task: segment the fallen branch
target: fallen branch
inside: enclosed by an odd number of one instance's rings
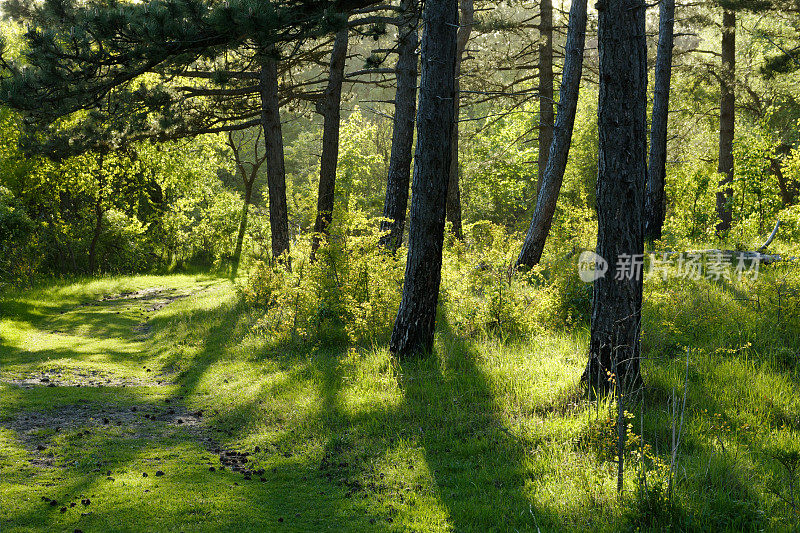
[[[758,248],[757,252],[764,252],[771,243],[775,237],[778,231],[781,220],[777,220],[774,228],[767,240],[760,248]]]
[[[796,257],[786,257],[775,254],[765,254],[758,251],[725,250],[719,249],[706,249],[704,250],[689,250],[681,252],[664,252],[666,257],[685,254],[702,255],[720,255],[724,258],[736,259],[755,260],[762,264],[769,264],[784,261],[795,261],[800,259]],[[763,246],[758,249],[763,250]]]

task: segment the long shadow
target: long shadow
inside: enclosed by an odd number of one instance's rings
[[[479,354],[474,344],[458,336],[445,319],[440,319],[440,339],[443,349],[425,359],[408,360],[401,364],[405,397],[404,414],[420,427],[420,441],[440,499],[445,504],[455,531],[535,530],[547,520],[525,491],[524,444],[506,428],[498,412],[489,379],[477,364]]]
[[[340,362],[343,351],[318,352],[294,364],[305,380],[310,376],[318,383],[320,395],[316,418],[305,422],[325,440],[321,452],[308,455],[256,457],[276,465],[265,494],[253,493],[248,503],[266,509],[290,509],[299,507],[329,518],[331,522],[315,524],[323,529],[335,523],[343,529],[392,530],[392,506],[414,488],[378,475],[373,459],[392,454],[400,441],[412,442],[420,451],[433,483],[433,497],[446,511],[448,524],[456,531],[531,530],[558,523],[557,518],[548,519],[526,492],[525,444],[505,426],[493,395],[490,380],[477,363],[479,355],[474,345],[455,334],[445,320],[440,320],[440,349],[427,357],[406,361],[397,367],[403,399],[398,405],[376,405],[352,415],[343,405],[341,394],[345,378]],[[192,314],[192,320],[202,321],[208,332],[200,350],[176,377],[177,390],[168,397],[174,406],[196,390],[209,369],[225,355],[225,349],[241,341],[247,330],[241,329],[241,309],[235,304]],[[225,416],[213,419],[213,426],[228,426],[236,420],[248,420],[261,408],[271,392],[265,383],[263,391]],[[146,443],[134,444],[110,469],[123,468],[148,448]],[[91,474],[67,488],[74,492],[103,479],[103,474]],[[287,428],[276,444],[297,445],[298,441]],[[163,399],[146,399],[146,408],[164,408]],[[231,438],[241,438],[250,428],[240,428]],[[166,318],[153,318],[154,325],[161,328]],[[355,433],[368,438],[350,438]],[[358,513],[346,522],[348,513]],[[320,460],[315,468],[309,461]]]
[[[3,526],[45,531],[81,529],[92,531],[164,531],[167,520],[158,511],[167,501],[172,512],[180,512],[190,521],[198,511],[217,514],[216,520],[198,529],[220,531],[264,531],[294,518],[297,511],[313,514],[314,508],[294,500],[299,493],[309,499],[313,494],[313,488],[294,490],[304,470],[297,465],[285,465],[270,474],[270,485],[246,480],[241,474],[221,469],[216,460],[217,472],[209,472],[199,457],[183,456],[178,464],[169,459],[175,449],[186,451],[187,445],[198,446],[201,457],[209,442],[202,434],[170,424],[163,416],[178,403],[165,404],[152,398],[143,401],[134,389],[102,391],[104,398],[97,398],[97,391],[65,389],[47,389],[50,394],[65,395],[70,398],[56,398],[55,403],[67,408],[75,403],[75,395],[84,395],[85,419],[52,435],[33,438],[54,449],[58,462],[51,471],[33,471],[29,477],[37,480],[25,494],[24,501],[7,502]],[[142,418],[133,429],[149,423],[147,434],[108,434],[116,426],[100,425],[100,417],[130,416],[130,406],[138,407],[136,416]],[[16,475],[5,475],[4,483],[28,484]],[[102,400],[117,400],[114,415],[100,408],[110,406]],[[188,496],[185,501],[175,502],[170,487]],[[167,470],[166,477],[153,477],[157,468]],[[142,479],[142,470],[149,471],[150,479]],[[40,497],[52,498],[58,502],[39,501]],[[145,413],[154,416],[149,422],[143,419]],[[337,506],[332,505],[330,514],[336,516]],[[34,417],[39,411],[25,411]],[[308,525],[299,529],[312,530]],[[226,496],[238,492],[238,497]],[[79,503],[86,498],[90,503]],[[207,502],[194,504],[199,499]],[[215,503],[209,507],[209,498]]]
[[[193,359],[190,365],[181,370],[175,381],[181,388],[183,393],[189,394],[195,391],[200,381],[210,367],[214,365],[224,354],[224,349],[242,340],[247,333],[241,327],[243,306],[238,300],[233,302],[221,313],[219,308],[192,313],[190,317],[192,322],[202,323],[210,330],[202,342],[202,349]],[[180,352],[176,352],[172,358],[164,362],[165,368],[180,363]]]
[[[375,406],[352,415],[344,410],[340,396],[343,385],[343,371],[339,364],[340,354],[334,352],[316,354],[312,365],[320,387],[318,422],[322,434],[327,435],[318,470],[318,479],[340,486],[348,500],[341,503],[347,507],[377,517],[370,527],[379,529],[390,523],[398,507],[404,505],[409,491],[419,491],[423,486],[408,486],[410,477],[396,471],[397,465],[383,464],[401,441],[420,448],[425,464],[416,466],[428,471],[433,481],[434,500],[444,507],[448,522],[454,531],[534,530],[551,522],[526,492],[525,444],[506,428],[498,412],[489,379],[477,365],[478,352],[473,344],[457,336],[445,321],[441,321],[440,337],[442,348],[426,356],[405,361],[397,367],[403,399],[397,406]],[[386,476],[376,470],[382,463],[386,469]],[[350,439],[351,434],[361,435],[364,441]],[[362,441],[368,443],[370,449],[363,449]],[[369,498],[372,502],[358,503]]]
[[[683,424],[680,409],[674,421],[670,413],[673,398],[681,408],[684,383],[675,385],[660,380],[647,382],[644,394],[644,441],[668,462],[672,447],[672,433],[682,426],[680,445],[677,452],[679,464],[675,482],[679,492],[692,497],[676,500],[672,516],[660,516],[663,521],[653,525],[656,529],[668,526],[688,531],[731,531],[762,530],[770,526],[764,512],[771,504],[756,488],[757,483],[753,476],[775,468],[764,462],[765,451],[770,445],[759,431],[743,431],[738,426],[739,407],[721,399],[719,387],[725,386],[709,376],[712,371],[706,361],[698,367],[692,363],[685,386],[688,390]],[[671,365],[675,362],[655,360],[649,364]],[[754,470],[751,460],[761,465]],[[683,383],[683,371],[677,373]]]
[[[55,347],[39,348],[39,341],[22,349],[0,335],[0,352],[6,365],[32,363],[64,358],[80,361],[92,356],[92,352],[101,352],[109,362],[140,362],[145,359],[158,355],[156,347],[148,341],[152,326],[162,320],[158,314],[151,314],[145,309],[154,302],[146,297],[125,299],[91,298],[82,297],[70,300],[70,303],[37,301],[33,303],[19,299],[11,299],[3,302],[1,317],[27,325],[22,334],[26,335],[28,331],[50,336]],[[202,291],[213,284],[204,283]],[[167,293],[178,289],[167,289]]]
[[[158,516],[142,517],[142,507],[136,502],[125,502],[106,491],[114,491],[113,483],[106,480],[106,468],[114,474],[126,470],[144,454],[163,446],[167,449],[191,443],[207,450],[217,447],[207,430],[204,437],[187,432],[178,434],[161,443],[148,439],[115,438],[100,433],[95,442],[87,442],[85,438],[77,444],[85,453],[103,456],[102,468],[78,469],[67,467],[72,471],[67,482],[61,482],[43,493],[61,500],[67,497],[73,501],[81,494],[97,493],[98,497],[90,509],[69,507],[69,501],[60,502],[54,509],[45,501],[29,507],[30,511],[13,513],[8,508],[9,524],[24,527],[49,528],[83,510],[95,511],[94,518],[79,521],[74,525],[85,524],[95,525],[97,531],[111,528],[159,530]],[[135,406],[140,417],[146,412],[163,414],[174,407],[185,412],[184,395],[193,392],[205,373],[224,353],[226,347],[240,340],[243,335],[237,327],[240,321],[241,309],[235,304],[223,309],[219,307],[193,314],[192,318],[208,328],[208,335],[202,341],[203,348],[177,378],[178,391],[166,396],[154,389],[105,387],[98,389],[69,387],[21,389],[2,404],[8,416],[5,423],[12,423],[16,417],[78,405],[87,405],[97,420],[103,419],[106,409],[120,409],[129,415],[130,408]],[[231,517],[226,530],[265,530],[284,521],[290,522],[295,516],[295,511],[304,511],[306,523],[326,503],[329,509],[323,514],[343,524],[347,523],[347,517],[342,516],[336,495],[314,498],[314,487],[295,489],[306,470],[303,464],[282,463],[272,474],[270,484],[262,484],[257,481],[245,482],[242,475],[230,472],[211,474],[207,472],[198,480],[186,479],[185,483],[202,482],[205,487],[219,485],[241,485],[249,497],[223,500],[223,507]],[[34,352],[17,351],[28,360],[50,356],[80,360],[81,353],[65,349]],[[239,523],[236,509],[243,505],[250,511],[255,503],[259,511],[252,522]],[[103,326],[103,320],[115,320],[114,309],[102,309],[97,318],[97,326]],[[109,497],[114,498],[114,509],[99,510],[96,505]],[[76,428],[66,429],[54,438],[61,439],[74,438]],[[152,320],[157,328],[165,327],[169,319],[162,316]],[[143,346],[144,357],[156,357],[158,353],[149,346]],[[125,512],[141,521],[138,526],[124,521]],[[135,355],[120,353],[114,355],[121,359]],[[312,530],[314,525],[307,524],[299,529]],[[64,503],[68,510],[63,515],[59,510]],[[71,453],[69,447],[56,453]],[[32,317],[37,321],[46,317]],[[51,443],[45,439],[49,449]]]

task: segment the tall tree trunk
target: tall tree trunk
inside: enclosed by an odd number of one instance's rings
[[[381,231],[385,232],[381,239],[381,244],[392,250],[396,250],[402,243],[407,208],[416,107],[418,60],[416,49],[418,44],[417,24],[419,13],[419,3],[415,0],[403,0],[402,4],[404,21],[399,29],[398,56],[396,67],[397,88],[395,95],[395,107],[391,150]]]
[[[553,57],[553,30],[552,21],[553,13],[552,0],[541,0],[540,7],[540,22],[539,31],[540,35],[539,50],[539,135],[538,164],[538,178],[536,186],[537,195],[543,184],[554,133],[554,90]]]
[[[455,71],[455,95],[453,103],[454,107],[454,116],[452,132],[451,157],[447,198],[446,214],[447,220],[451,222],[453,233],[457,239],[463,240],[462,216],[459,175],[459,161],[458,157],[459,143],[459,126],[458,122],[460,111],[460,78],[462,61],[471,32],[474,19],[474,7],[473,0],[460,0],[460,14],[459,27],[457,33],[457,41]]]
[[[390,341],[390,349],[398,358],[429,351],[433,343],[437,305],[441,278],[442,251],[451,150],[453,117],[455,89],[456,31],[458,8],[456,0],[427,0],[424,9],[424,32],[422,50],[420,95],[417,119],[417,137],[410,217],[409,248],[402,299]]]
[[[800,193],[800,183],[796,180],[787,180],[781,165],[781,159],[777,157],[770,158],[770,170],[777,178],[780,194],[784,207],[787,207],[795,204],[798,193]]]
[[[537,265],[541,259],[546,240],[549,233],[565,171],[573,130],[578,100],[584,53],[587,16],[587,0],[574,0],[571,6],[565,50],[565,58],[553,140],[549,148],[549,155],[546,168],[541,180],[535,212],[521,251],[517,261],[517,267]]]
[[[334,207],[336,173],[337,169],[339,142],[341,95],[348,44],[348,31],[346,26],[336,34],[331,55],[328,83],[323,96],[317,107],[318,112],[323,115],[323,134],[317,212],[314,228],[315,235],[312,242],[312,260],[321,243],[320,234],[327,235],[329,225],[331,221]]]
[[[260,75],[261,118],[265,139],[265,148],[267,152],[267,179],[269,202],[269,209],[271,232],[272,256],[276,259],[286,254],[288,261],[289,243],[288,214],[286,194],[284,151],[280,113],[280,106],[278,94],[278,82],[277,61],[270,57],[265,57],[262,63]]]
[[[669,98],[672,63],[675,0],[661,0],[659,38],[655,71],[654,92],[651,127],[651,135],[645,208],[645,239],[653,241],[661,238],[666,211],[666,200],[665,189]]]
[[[251,202],[253,186],[256,178],[256,171],[252,175],[249,179],[243,175],[244,179],[245,192],[236,244],[232,260],[232,266],[231,277],[236,278],[240,264],[244,238],[246,232],[248,217],[249,206]]]
[[[643,279],[638,265],[643,253],[643,233],[642,214],[646,186],[647,130],[646,110],[647,56],[645,36],[645,0],[603,0],[599,6],[599,75],[600,80],[598,117],[599,145],[597,196],[598,233],[597,254],[608,262],[609,271],[594,282],[589,361],[583,377],[590,390],[605,394],[611,388],[609,373],[614,373],[617,386],[627,391],[640,383],[640,346],[639,342]]]
[[[90,243],[88,260],[89,262],[89,274],[94,275],[96,268],[96,257],[97,247],[102,229],[102,221],[104,214],[103,204],[105,183],[104,168],[104,156],[101,154],[98,158],[98,168],[97,172],[98,182],[98,194],[95,201],[94,211],[96,219],[92,239]]]
[[[735,114],[735,35],[736,15],[734,11],[725,8],[723,15],[721,57],[722,68],[720,78],[721,84],[719,149],[718,172],[724,175],[719,184],[723,189],[716,194],[716,208],[719,221],[715,229],[719,235],[730,229],[732,221],[732,210],[729,202],[733,193],[732,188],[734,168],[733,149]]]

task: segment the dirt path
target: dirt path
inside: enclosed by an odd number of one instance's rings
[[[108,371],[84,368],[60,368],[52,365],[50,369],[1,378],[1,382],[29,391],[46,388],[57,398],[65,388],[89,388],[92,392],[72,403],[51,408],[22,410],[0,421],[0,427],[13,431],[27,452],[28,462],[32,467],[50,469],[69,468],[72,463],[64,453],[65,447],[91,447],[99,445],[97,439],[122,443],[171,439],[194,442],[205,452],[218,456],[218,460],[209,460],[209,469],[232,470],[248,478],[263,474],[263,470],[251,469],[247,458],[251,453],[224,449],[213,437],[213,431],[204,424],[204,414],[202,410],[189,411],[182,396],[130,403],[138,395],[133,391],[138,387],[165,387],[174,385],[173,376],[143,367],[147,377],[124,377]],[[134,319],[135,324],[126,331],[117,327],[114,332],[125,336],[120,341],[132,343],[141,342],[152,330],[149,318],[181,299],[195,296],[210,288],[211,284],[179,288],[159,286],[114,294],[107,294],[95,300],[88,301],[45,317],[40,326],[48,334],[78,338],[74,330],[90,320],[100,325],[113,322],[123,323],[123,319]],[[131,387],[133,395],[119,395],[117,401],[109,401],[109,390]],[[99,466],[95,471],[102,472],[106,466]]]
[[[80,303],[68,309],[46,316],[39,329],[45,333],[68,338],[76,335],[74,330],[91,323],[96,330],[113,322],[120,323],[125,319],[134,322],[132,326],[108,328],[116,341],[138,343],[146,341],[152,331],[150,320],[155,314],[182,299],[198,295],[210,288],[211,284],[178,288],[159,286],[113,294],[104,295],[98,299]],[[54,367],[44,370],[0,377],[0,382],[28,389],[36,387],[115,387],[166,386],[172,384],[172,374],[152,371],[145,366],[147,377],[121,376],[112,372],[96,369],[64,369]],[[97,333],[99,339],[103,334]]]

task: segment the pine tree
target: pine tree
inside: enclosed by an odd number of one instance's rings
[[[16,0],[8,4],[6,12],[32,25],[26,35],[27,49],[23,65],[1,56],[0,102],[25,112],[29,133],[26,147],[56,158],[89,150],[111,150],[144,138],[164,140],[210,133],[244,130],[258,125],[264,129],[268,147],[268,180],[274,257],[288,252],[289,242],[279,105],[297,96],[286,86],[279,96],[277,64],[289,70],[294,63],[309,59],[301,41],[341,28],[347,19],[341,13],[377,3],[373,0],[305,3],[235,0],[222,3],[205,0],[154,0],[147,3],[116,3],[89,5],[69,0],[47,0],[40,5],[26,0]],[[99,105],[105,98],[112,104],[103,108]],[[283,58],[281,47],[292,52]]]
[[[398,27],[397,60],[395,71],[397,80],[394,103],[392,142],[381,230],[384,234],[380,242],[390,250],[396,250],[402,243],[405,224],[411,168],[416,105],[418,73],[418,56],[416,50],[418,42],[419,4],[416,0],[403,0],[401,4],[401,22]]]
[[[530,267],[539,263],[552,222],[566,167],[572,136],[582,73],[587,17],[587,2],[583,0],[572,0],[565,51],[565,59],[553,139],[549,147],[546,167],[539,185],[538,198],[533,218],[516,263],[516,267]]]
[[[422,43],[420,96],[417,120],[417,146],[415,155],[408,256],[405,273],[402,299],[391,337],[390,350],[401,358],[430,351],[433,342],[441,276],[442,252],[452,136],[453,108],[455,89],[456,35],[458,8],[456,0],[427,0],[423,13],[424,31]]]
[[[322,97],[317,103],[317,110],[323,117],[324,122],[323,127],[322,152],[320,160],[320,174],[316,220],[314,227],[315,235],[312,244],[312,260],[321,243],[322,236],[328,234],[328,227],[332,220],[334,206],[336,173],[338,158],[341,100],[342,88],[349,36],[347,26],[337,32],[331,52],[328,82]]]
[[[655,71],[653,108],[652,112],[650,149],[648,167],[648,177],[645,204],[645,238],[652,241],[660,239],[666,212],[666,200],[665,189],[669,98],[674,40],[674,22],[675,4],[674,0],[661,0],[658,49]]]
[[[453,235],[459,240],[463,240],[462,213],[460,184],[459,175],[460,171],[459,162],[459,119],[461,102],[460,87],[461,66],[474,22],[474,0],[459,0],[459,25],[457,33],[457,40],[455,81],[454,114],[451,149],[451,163],[447,197],[446,218],[451,223]]]
[[[643,282],[641,266],[636,259],[642,257],[644,243],[642,217],[646,181],[647,105],[647,53],[645,37],[645,4],[643,0],[603,0],[598,6],[599,18],[600,89],[598,114],[599,154],[597,193],[598,236],[596,253],[610,264],[608,273],[594,282],[589,359],[583,378],[590,390],[601,394],[610,390],[614,382],[626,392],[640,383],[640,328]]]

